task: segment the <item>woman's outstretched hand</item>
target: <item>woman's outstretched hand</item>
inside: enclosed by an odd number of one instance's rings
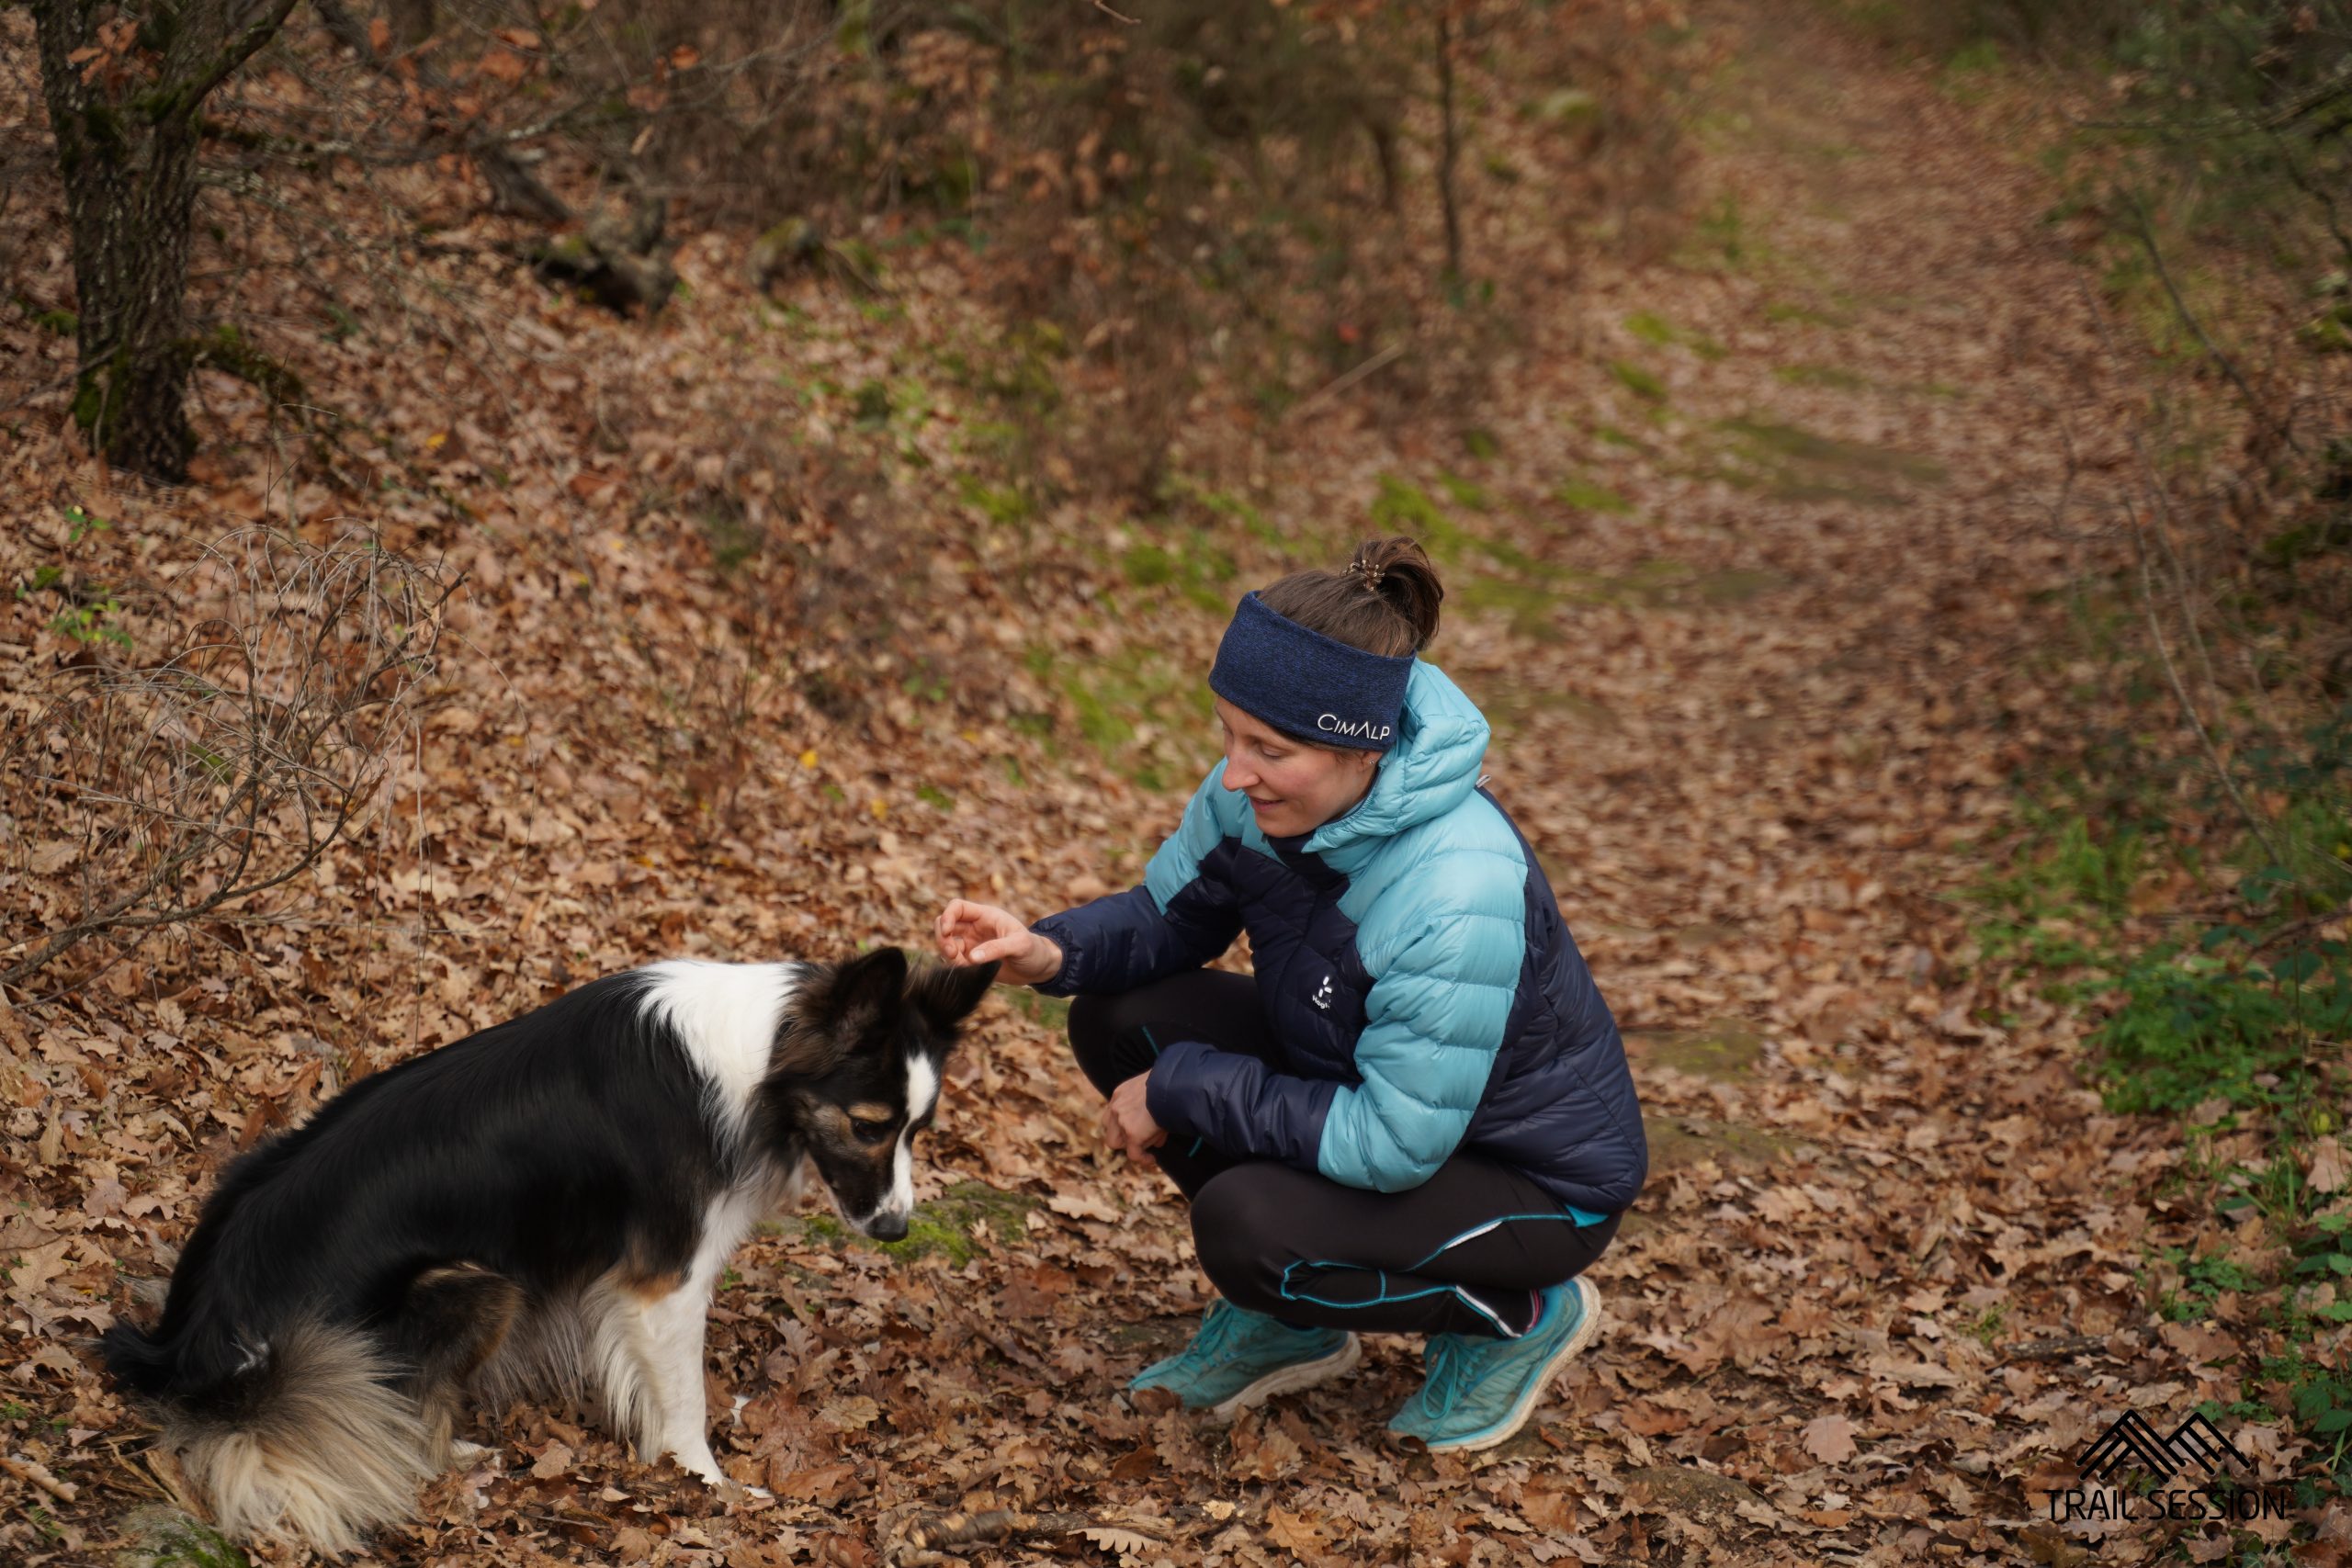
[[[946,906],[934,925],[941,957],[955,964],[977,964],[995,961],[1001,964],[999,979],[1010,983],[1035,985],[1051,981],[1061,970],[1064,955],[1057,944],[1031,931],[1025,922],[1003,908],[955,898]]]
[[[1149,1113],[1147,1098],[1148,1074],[1139,1074],[1121,1083],[1104,1103],[1102,1113],[1102,1131],[1106,1143],[1136,1161],[1145,1158],[1150,1150],[1166,1142],[1168,1135]]]

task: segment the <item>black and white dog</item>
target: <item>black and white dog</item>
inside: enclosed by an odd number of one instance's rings
[[[663,1453],[714,1483],[723,1479],[705,1434],[703,1331],[715,1279],[757,1220],[797,1196],[804,1160],[813,1163],[848,1224],[881,1240],[903,1236],[910,1212],[912,1142],[933,1116],[944,1060],[997,965],[910,971],[900,949],[885,948],[842,964],[665,963],[599,979],[534,1011],[365,1078],[227,1168],[182,1253],[156,1326],[118,1325],[103,1342],[109,1371],[163,1419],[165,1441],[231,1535],[292,1534],[331,1552],[353,1549],[365,1529],[408,1517],[420,1483],[446,1466],[467,1391],[496,1398],[550,1386],[595,1399],[647,1461]]]

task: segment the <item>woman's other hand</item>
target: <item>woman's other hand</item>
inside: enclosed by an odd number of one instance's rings
[[[1106,1143],[1136,1161],[1145,1158],[1150,1150],[1166,1142],[1168,1135],[1151,1115],[1147,1101],[1148,1074],[1139,1074],[1120,1084],[1104,1103],[1102,1113],[1102,1131]]]
[[[1001,964],[999,978],[1005,982],[1036,986],[1053,979],[1062,968],[1063,953],[1057,944],[1031,931],[1025,922],[1001,908],[958,899],[950,901],[934,924],[940,955],[953,964],[977,964],[995,961]]]

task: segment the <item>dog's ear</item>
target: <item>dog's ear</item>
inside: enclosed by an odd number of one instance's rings
[[[827,1021],[833,1032],[853,1046],[896,1021],[903,1007],[908,966],[907,955],[899,947],[883,947],[842,965],[835,973],[827,998]]]
[[[931,966],[915,976],[908,986],[907,999],[936,1032],[949,1032],[974,1010],[997,976],[1001,964],[993,961],[981,965]]]

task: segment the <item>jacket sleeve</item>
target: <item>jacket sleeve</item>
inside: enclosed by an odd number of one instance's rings
[[[1146,1088],[1147,1105],[1156,1122],[1176,1138],[1197,1139],[1233,1157],[1272,1159],[1309,1170],[1315,1169],[1317,1137],[1336,1093],[1345,1092],[1335,1080],[1314,1079],[1275,1072],[1258,1057],[1243,1053],[1224,1051],[1196,1041],[1175,1041],[1164,1046],[1153,1063]]]
[[[1504,1036],[1525,953],[1524,872],[1509,875],[1501,857],[1486,857],[1469,874],[1440,875],[1435,897],[1382,931],[1368,924],[1367,961],[1381,960],[1353,1058],[1361,1081],[1353,1086],[1276,1073],[1254,1057],[1186,1041],[1167,1045],[1154,1065],[1146,1094],[1153,1118],[1174,1135],[1200,1138],[1229,1156],[1278,1160],[1359,1189],[1392,1192],[1427,1181],[1457,1148],[1482,1098]]]
[[[1031,928],[1062,949],[1063,966],[1054,978],[1034,988],[1048,995],[1116,994],[1210,962],[1228,948],[1243,924],[1237,897],[1213,863],[1227,837],[1218,817],[1216,801],[1222,792],[1222,763],[1195,792],[1176,831],[1154,853],[1142,886],[1039,919]]]

